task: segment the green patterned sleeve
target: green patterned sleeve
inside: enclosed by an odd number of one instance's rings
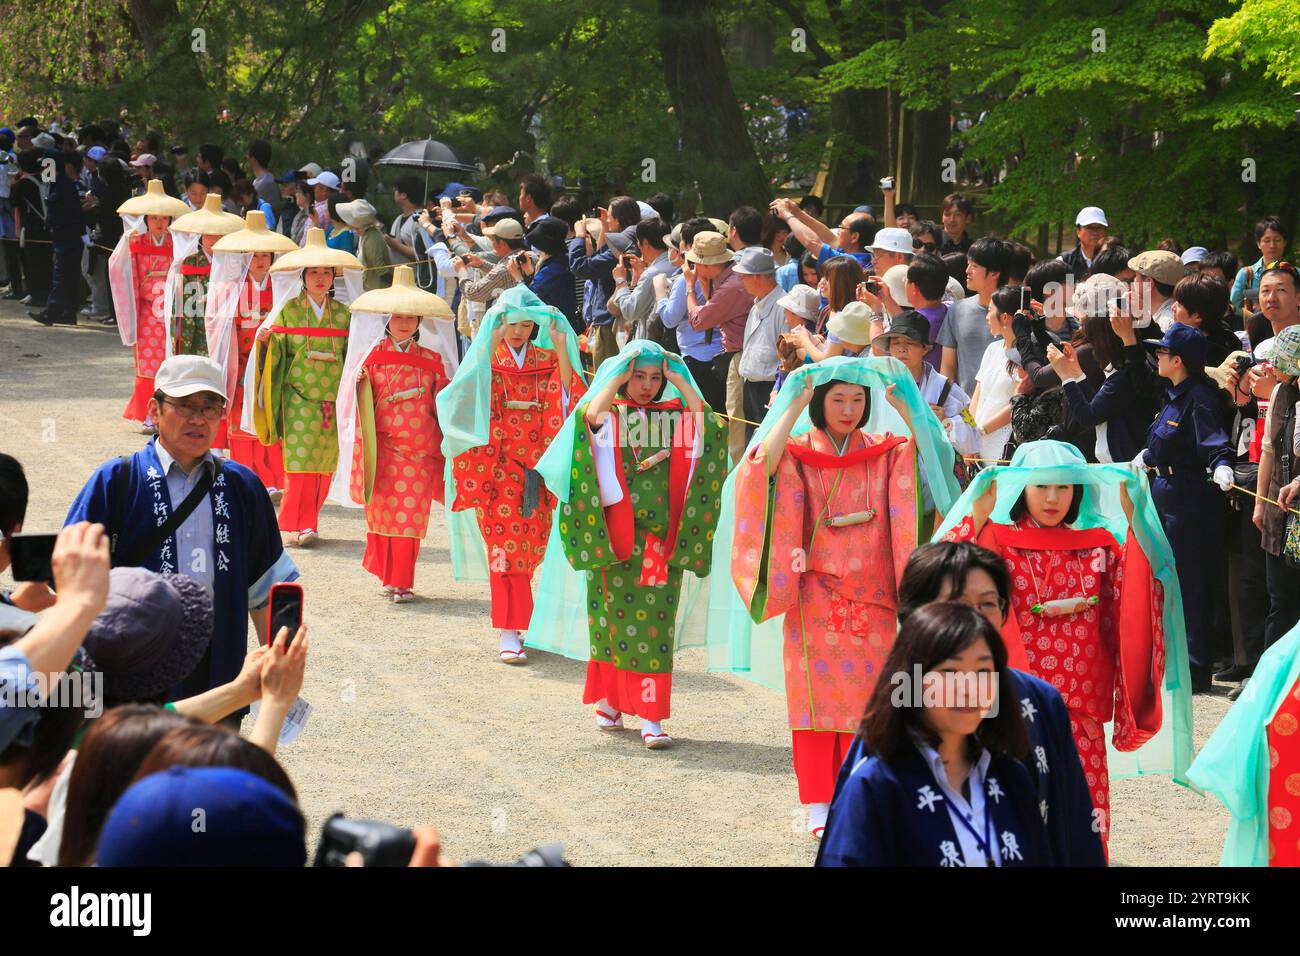
[[[586,570],[607,566],[617,562],[610,545],[607,525],[596,474],[590,434],[580,408],[573,423],[574,437],[569,500],[559,505],[559,528],[566,557],[574,570]]]
[[[690,571],[701,578],[707,576],[711,571],[712,543],[720,512],[721,490],[727,474],[728,447],[725,425],[715,413],[706,409],[701,417],[703,421],[700,452],[687,492],[676,543],[668,564]]]

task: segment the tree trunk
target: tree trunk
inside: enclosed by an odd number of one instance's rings
[[[716,0],[659,0],[660,24],[659,41],[667,85],[678,123],[685,167],[697,182],[705,210],[723,216],[742,204],[765,208],[772,193],[751,141],[722,56],[721,39],[717,25]]]

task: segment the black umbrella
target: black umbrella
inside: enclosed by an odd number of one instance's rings
[[[457,149],[444,143],[430,139],[426,139],[402,144],[386,153],[382,158],[377,161],[377,165],[412,168],[429,170],[434,169],[450,170],[460,172],[475,173],[479,171],[478,167],[467,160]]]

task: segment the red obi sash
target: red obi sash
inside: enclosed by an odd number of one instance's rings
[[[319,328],[307,327],[289,327],[278,325],[274,325],[269,328],[271,332],[309,337],[347,337],[349,329],[343,329],[323,327]]]
[[[445,377],[445,372],[440,359],[409,353],[376,349],[370,353],[364,363],[366,368],[378,365],[393,365],[406,366],[428,371],[439,377]]]
[[[211,263],[203,265],[191,265],[181,264],[180,271],[180,275],[196,275],[209,276],[211,271]]]

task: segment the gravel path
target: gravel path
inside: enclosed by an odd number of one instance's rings
[[[572,863],[587,865],[810,865],[816,846],[802,831],[782,695],[730,676],[707,673],[698,650],[680,654],[674,681],[673,750],[649,753],[634,732],[600,733],[580,700],[585,665],[534,651],[526,668],[499,665],[485,586],[458,584],[451,575],[445,527],[436,512],[417,567],[414,604],[393,607],[378,596],[378,582],[360,568],[365,529],[362,513],[327,504],[317,548],[293,552],[303,574],[312,647],[303,695],[314,707],[305,735],[280,753],[314,833],[333,811],[403,825],[436,824],[451,858],[508,861],[537,844],[561,840]],[[13,302],[0,303],[0,449],[21,459],[32,487],[27,530],[55,530],[80,486],[99,462],[139,448],[145,439],[119,418],[131,388],[131,351],[120,344],[116,331],[99,325],[48,329],[34,324]],[[1121,865],[1215,865],[1228,817],[1219,804],[1156,777],[1115,782],[1112,860]],[[1195,698],[1198,747],[1228,709],[1225,696]]]

